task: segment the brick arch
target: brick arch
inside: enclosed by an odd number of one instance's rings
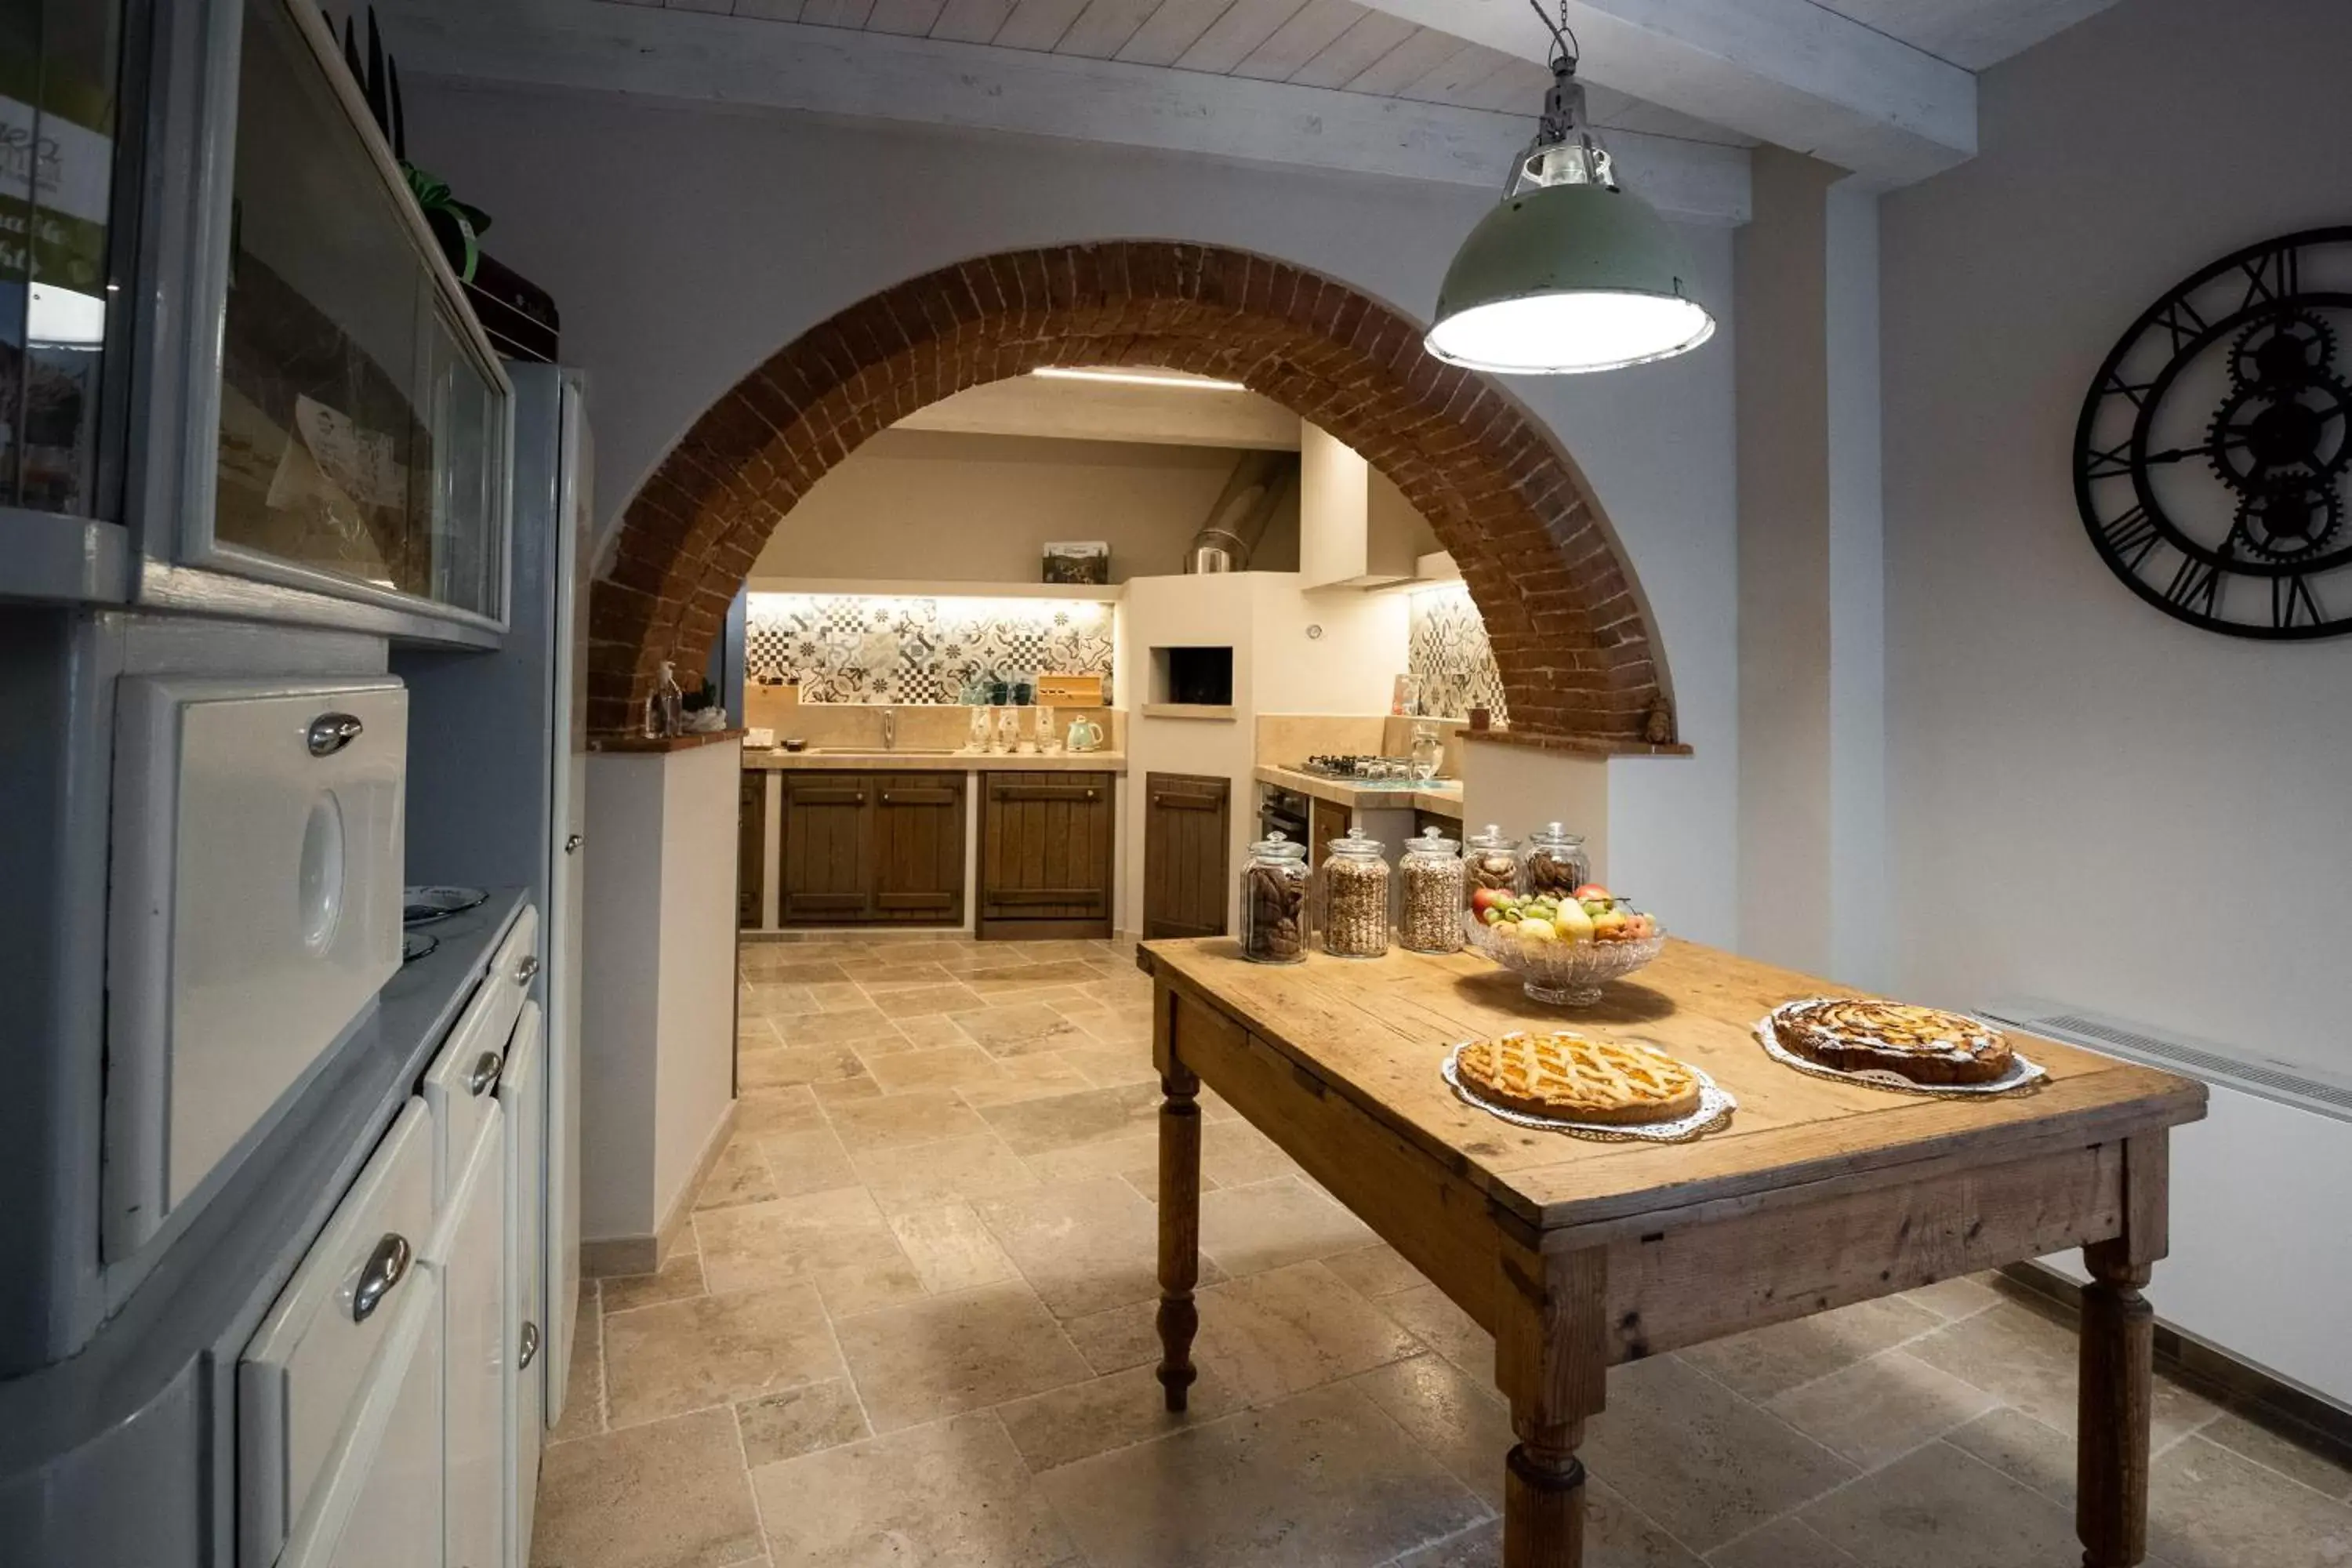
[[[1128,240],[1018,251],[975,258],[896,284],[815,326],[743,378],[696,421],[626,506],[614,554],[593,589],[588,703],[591,731],[610,737],[632,732],[663,659],[698,670],[770,534],[817,479],[871,436],[920,407],[974,385],[1055,364],[1143,364],[1236,380],[1334,434],[1396,482],[1454,557],[1486,623],[1518,736],[1631,748],[1675,739],[1663,656],[1635,582],[1582,475],[1546,426],[1491,378],[1444,364],[1422,352],[1420,324],[1355,289],[1285,262],[1221,247]]]

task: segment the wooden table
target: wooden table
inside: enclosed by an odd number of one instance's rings
[[[1252,965],[1229,938],[1145,943],[1138,964],[1155,978],[1155,1054],[1166,1098],[1160,1118],[1160,1376],[1170,1410],[1182,1410],[1194,1371],[1202,1085],[1222,1096],[1496,1337],[1497,1375],[1518,1440],[1507,1458],[1505,1531],[1507,1568],[1575,1568],[1581,1563],[1583,1423],[1603,1408],[1606,1369],[1612,1364],[2078,1246],[2091,1275],[2082,1310],[2078,1526],[2087,1568],[2125,1568],[2145,1558],[2153,1317],[2141,1290],[2166,1248],[2168,1129],[2203,1115],[2203,1085],[2033,1037],[2018,1041],[2051,1075],[2035,1091],[1988,1100],[1937,1099],[1845,1085],[1798,1073],[1768,1058],[1749,1031],[1772,1005],[1843,988],[1681,941],[1596,1007],[1569,1015],[1528,1002],[1514,978],[1473,954]],[[1458,1100],[1438,1073],[1447,1044],[1540,1024],[1649,1042],[1707,1071],[1740,1102],[1731,1127],[1685,1145],[1596,1142],[1515,1127]]]

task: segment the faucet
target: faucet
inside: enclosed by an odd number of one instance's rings
[[[887,751],[895,750],[897,734],[897,720],[895,708],[885,708],[880,710],[881,738],[882,748]]]

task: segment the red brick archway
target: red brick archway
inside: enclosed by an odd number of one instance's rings
[[[1490,378],[1442,364],[1421,351],[1422,326],[1348,286],[1286,263],[1217,247],[1138,240],[1020,251],[976,258],[902,282],[822,322],[743,378],[695,423],[627,505],[613,561],[593,594],[588,719],[599,735],[630,732],[664,658],[698,670],[769,535],[819,478],[875,433],[924,405],[971,386],[1053,364],[1140,364],[1237,380],[1338,436],[1398,484],[1458,563],[1489,633],[1517,735],[1633,748],[1675,739],[1662,655],[1632,574],[1579,470],[1546,427]]]

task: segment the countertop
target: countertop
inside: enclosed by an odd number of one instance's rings
[[[1282,766],[1258,765],[1253,772],[1256,782],[1273,784],[1351,809],[1416,809],[1460,820],[1464,812],[1462,785],[1459,780],[1434,780],[1412,789],[1364,787],[1344,780],[1325,777]]]
[[[778,749],[745,748],[741,764],[747,769],[786,771],[997,772],[1040,772],[1125,773],[1125,754],[1108,751],[1044,754],[829,750],[790,752]]]

